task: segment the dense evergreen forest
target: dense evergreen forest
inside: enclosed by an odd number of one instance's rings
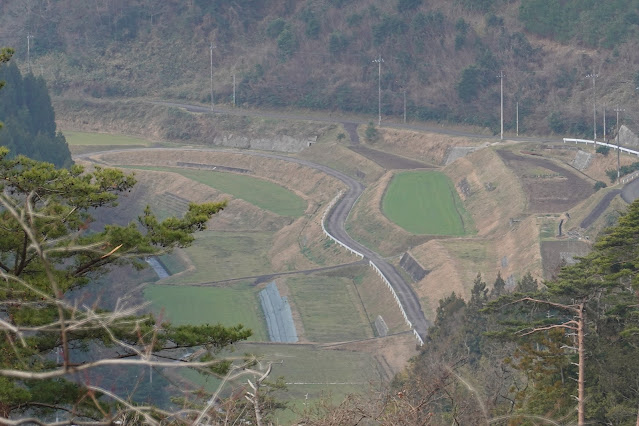
[[[24,63],[31,59],[35,73],[45,76],[56,95],[118,98],[143,96],[210,102],[209,69],[213,60],[213,102],[230,105],[233,100],[233,75],[236,79],[235,101],[240,107],[289,107],[371,114],[376,113],[378,78],[381,87],[383,116],[401,118],[405,95],[409,120],[430,120],[478,125],[497,131],[499,127],[500,75],[504,75],[505,130],[515,130],[518,115],[520,132],[587,135],[592,132],[592,103],[626,106],[625,122],[639,118],[636,113],[639,49],[638,0],[600,2],[580,0],[460,0],[451,2],[443,0],[303,0],[236,1],[190,0],[110,0],[79,8],[74,1],[8,0],[0,4],[0,38],[17,49],[17,59]],[[598,74],[595,90],[587,74]],[[380,75],[374,58],[383,58]],[[30,58],[25,50],[30,36]],[[608,108],[609,120],[613,120],[612,106]]]
[[[0,132],[0,145],[9,148],[12,155],[17,155],[21,154],[37,160],[50,162],[59,167],[66,167],[72,164],[71,155],[65,139],[61,132],[56,132],[55,114],[51,102],[46,83],[42,77],[37,77],[30,73],[23,77],[15,63],[10,63],[0,68],[0,81],[4,81],[5,85],[0,92],[0,120],[4,125]]]

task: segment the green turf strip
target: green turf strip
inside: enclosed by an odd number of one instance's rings
[[[63,131],[66,140],[69,145],[103,145],[107,146],[122,145],[137,145],[148,146],[152,144],[151,141],[140,138],[123,135],[116,135],[101,133],[95,133],[71,131]]]
[[[395,175],[391,181],[384,196],[382,204],[383,212],[389,219],[409,232],[416,234],[464,236],[472,227],[469,216],[466,212],[451,180],[443,173],[431,171],[423,172],[405,172]]]
[[[261,308],[255,295],[255,289],[244,285],[222,288],[212,287],[151,285],[146,288],[144,292],[146,298],[152,302],[153,310],[157,312],[163,312],[166,319],[177,325],[188,324],[213,324],[220,323],[227,326],[242,324],[253,331],[253,336],[248,340],[259,341],[268,341],[266,328],[261,316]]]
[[[293,217],[300,217],[306,209],[306,202],[294,193],[283,187],[269,181],[263,180],[258,178],[231,173],[202,170],[194,170],[165,167],[150,167],[134,166],[139,169],[163,171],[178,173],[187,178],[206,185],[246,201],[258,207],[272,212],[282,216]]]

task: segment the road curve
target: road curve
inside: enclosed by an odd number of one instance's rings
[[[292,162],[321,171],[343,182],[349,188],[335,204],[325,218],[325,228],[335,238],[347,246],[363,254],[366,259],[373,262],[386,277],[397,295],[400,303],[413,327],[423,341],[430,325],[424,314],[417,295],[413,289],[397,271],[393,265],[386,261],[383,257],[359,243],[349,236],[345,229],[345,223],[355,203],[365,188],[363,184],[351,177],[332,168],[303,159],[275,154],[242,150],[206,148],[134,148],[94,152],[76,155],[75,158],[89,159],[95,155],[118,152],[157,151],[176,151],[232,152],[238,154],[275,159]]]

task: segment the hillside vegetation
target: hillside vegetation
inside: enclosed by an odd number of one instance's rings
[[[463,0],[452,2],[441,0],[313,0],[301,1],[113,0],[80,7],[75,1],[7,0],[0,5],[0,41],[17,49],[16,59],[27,68],[27,38],[30,34],[30,59],[33,72],[44,77],[57,95],[104,98],[157,97],[210,103],[210,47],[213,43],[213,102],[233,104],[233,75],[236,81],[235,100],[239,106],[288,107],[370,113],[377,111],[378,57],[383,59],[380,76],[383,116],[401,117],[405,92],[409,119],[444,121],[477,125],[499,131],[500,71],[504,71],[505,130],[515,129],[518,102],[520,132],[591,134],[593,85],[587,74],[597,73],[596,96],[600,104],[623,105],[636,101],[639,18],[636,0],[607,2],[543,0]]]

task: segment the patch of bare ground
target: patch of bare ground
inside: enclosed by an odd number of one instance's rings
[[[382,364],[382,368],[389,370],[386,376],[400,373],[405,367],[408,360],[418,354],[418,347],[413,333],[401,333],[373,339],[337,344],[328,344],[320,346],[325,350],[342,350],[374,354],[377,361]]]
[[[591,247],[589,241],[567,239],[566,240],[544,241],[541,246],[541,250],[544,266],[544,279],[550,280],[556,278],[560,269],[565,263],[567,256],[573,258],[586,255],[590,251]]]
[[[610,180],[606,174],[606,170],[617,170],[617,155],[615,150],[611,149],[607,155],[596,153],[596,149],[593,145],[579,144],[576,145],[572,144],[560,144],[548,145],[540,144],[534,146],[533,151],[541,154],[547,157],[551,157],[568,165],[571,165],[579,150],[592,154],[592,157],[587,168],[581,171],[582,173],[595,181],[602,181],[611,186]],[[637,160],[636,156],[621,153],[620,158],[620,165],[622,166],[631,164]]]
[[[315,144],[299,153],[297,156],[333,168],[358,179],[368,184],[376,181],[384,174],[384,169],[374,162],[354,152],[343,145],[336,143],[328,144]]]
[[[608,185],[613,185],[606,174],[606,170],[617,170],[617,153],[611,149],[607,156],[598,153],[594,153],[594,148],[591,149],[594,154],[593,159],[588,167],[583,172],[595,180],[604,182]],[[619,157],[619,162],[621,166],[629,165],[637,161],[637,157],[622,153]]]
[[[529,270],[536,278],[542,278],[542,270],[539,240],[539,230],[534,217],[530,216],[520,222],[515,223],[508,232],[487,239],[463,239],[433,240],[410,250],[411,255],[431,272],[415,285],[416,291],[425,305],[425,313],[428,309],[427,317],[433,318],[440,300],[454,292],[469,301],[473,281],[479,272],[483,280],[491,287],[499,271],[504,279],[512,275],[517,279]]]
[[[427,318],[434,319],[437,308],[441,299],[446,297],[453,292],[467,299],[467,289],[468,285],[465,281],[462,271],[457,268],[457,260],[446,246],[442,240],[431,240],[419,246],[412,248],[410,252],[413,257],[425,268],[431,271],[422,280],[413,285],[422,303],[422,307]]]
[[[508,150],[502,149],[497,151],[504,161],[513,171],[521,181],[528,201],[528,211],[534,213],[546,213],[565,212],[594,193],[593,182],[589,181],[580,173],[563,165],[558,161],[536,155],[518,154]]]
[[[386,285],[370,266],[366,268],[356,282],[356,288],[367,312],[370,322],[374,322],[378,315],[381,316],[388,327],[391,334],[408,330],[402,314],[398,306],[393,299],[390,291]],[[357,285],[357,281],[362,281],[358,284]]]
[[[352,211],[347,221],[346,228],[351,236],[365,245],[385,256],[397,255],[412,246],[422,243],[433,237],[413,235],[386,218],[381,210],[381,200],[394,172],[386,172],[378,181],[367,187]]]
[[[610,203],[587,229],[582,229],[580,226],[587,215],[598,205],[599,201],[605,197],[606,193],[615,190],[611,187],[608,191],[604,190],[599,191],[592,197],[570,211],[570,217],[564,224],[564,228],[565,232],[573,232],[583,238],[587,237],[592,242],[606,228],[614,225],[619,217],[627,210],[628,204],[618,195],[613,198]]]
[[[371,147],[423,162],[427,164],[439,165],[444,163],[448,149],[452,147],[462,147],[478,146],[483,142],[478,139],[474,139],[450,136],[441,134],[421,132],[400,129],[386,128],[380,129],[381,137],[379,141],[369,144]]]
[[[497,255],[494,264],[495,271],[501,271],[502,278],[505,279],[512,275],[516,279],[520,279],[526,272],[530,272],[535,278],[542,279],[542,261],[540,247],[539,226],[536,217],[530,216],[518,222],[514,222],[510,230],[506,234],[495,240],[495,251]],[[492,281],[487,283],[492,285]]]
[[[590,215],[590,214],[607,195],[609,192],[618,192],[617,188],[608,187],[601,189],[590,197],[583,201],[573,208],[568,211],[569,217],[563,215],[564,220],[563,227],[564,231],[573,230],[579,228],[584,219]]]
[[[452,179],[467,210],[472,215],[474,223],[480,237],[503,234],[509,230],[511,218],[520,216],[526,210],[526,201],[521,184],[515,175],[504,163],[494,150],[489,148],[477,151],[457,160],[442,170]]]

